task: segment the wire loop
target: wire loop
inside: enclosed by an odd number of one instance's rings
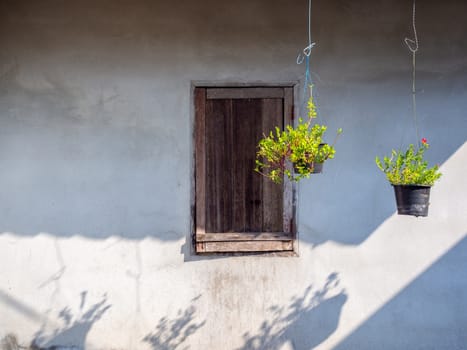
[[[419,44],[416,26],[416,0],[413,0],[412,21],[413,30],[414,34],[414,39],[406,38],[405,37],[404,41],[408,48],[412,53],[412,110],[415,132],[417,141],[417,145],[419,145],[420,139],[418,121],[417,113],[416,92],[416,53],[419,48]]]
[[[311,52],[312,48],[317,44],[314,42],[312,43],[311,43],[306,47],[304,48],[302,52],[298,54],[297,59],[297,64],[302,64],[305,58],[305,57],[309,57],[311,54]]]
[[[411,52],[414,53],[418,51],[419,47],[418,37],[417,33],[416,24],[416,7],[415,0],[413,2],[412,21],[412,23],[414,35],[414,39],[411,39],[406,37],[404,40],[405,43]]]

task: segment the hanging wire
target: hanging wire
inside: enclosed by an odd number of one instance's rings
[[[420,144],[420,138],[418,124],[417,116],[416,95],[416,54],[419,48],[419,44],[416,26],[416,0],[413,0],[412,23],[414,35],[414,39],[406,38],[405,37],[404,41],[408,48],[412,53],[412,110],[417,143],[418,147]]]
[[[312,2],[313,1],[309,0],[308,7],[308,44],[303,50],[297,57],[297,64],[301,64],[303,61],[305,57],[309,57],[311,53],[311,49],[315,46],[315,43],[311,41],[311,12]]]
[[[305,100],[308,87],[310,87],[310,97],[313,93],[312,88],[312,82],[310,72],[310,59],[311,51],[316,43],[311,41],[311,18],[312,0],[308,0],[308,44],[303,50],[303,51],[298,54],[296,61],[298,65],[302,64],[305,60],[305,73],[303,93],[304,102]],[[299,202],[299,195],[300,191],[298,191],[295,199],[294,200],[294,206],[296,206],[296,203]],[[305,106],[305,102],[302,105],[303,108]],[[297,219],[299,220],[299,216]],[[299,184],[296,185],[299,186]]]
[[[298,55],[296,60],[297,64],[302,64],[305,60],[305,68],[304,91],[304,96],[308,88],[311,84],[310,65],[310,57],[312,48],[314,47],[316,43],[311,41],[311,16],[312,0],[309,0],[308,5],[308,44]]]

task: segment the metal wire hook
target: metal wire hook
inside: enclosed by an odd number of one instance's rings
[[[305,57],[309,57],[311,54],[311,52],[312,48],[317,44],[314,42],[312,43],[311,43],[306,47],[303,50],[297,57],[297,64],[301,64],[304,61]]]
[[[416,19],[416,0],[414,0],[413,3],[412,23],[414,35],[414,39],[406,38],[404,40],[405,43],[411,52],[414,53],[418,51],[419,47],[418,37],[417,33],[416,24],[415,17]]]

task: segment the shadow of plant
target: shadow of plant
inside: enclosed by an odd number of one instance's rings
[[[90,306],[86,310],[87,292],[83,291],[80,295],[80,303],[79,310],[74,316],[72,311],[69,307],[65,307],[59,312],[58,317],[62,320],[63,326],[54,330],[50,335],[46,330],[46,324],[43,324],[41,328],[35,335],[31,348],[39,350],[48,349],[55,349],[61,347],[76,349],[84,349],[87,335],[92,327],[103,315],[111,306],[107,301],[107,297],[105,294],[100,301]]]
[[[150,333],[143,338],[143,341],[148,343],[156,350],[170,350],[179,349],[190,335],[194,333],[199,329],[204,326],[205,321],[198,323],[194,322],[196,310],[196,308],[192,305],[184,311],[179,310],[176,318],[172,319],[165,317],[161,318],[155,328],[154,332]],[[191,300],[193,303],[201,297],[199,296]],[[188,346],[187,346],[182,349],[188,349]]]
[[[302,296],[292,298],[289,306],[272,306],[270,310],[272,314],[272,319],[264,321],[261,326],[258,334],[253,335],[249,333],[244,334],[244,345],[238,350],[276,350],[281,349],[284,345],[290,344],[294,350],[311,349],[323,342],[336,330],[342,308],[347,300],[347,295],[343,289],[336,293],[339,286],[338,273],[333,273],[328,276],[326,283],[322,288],[314,291],[312,285],[306,288]]]
[[[19,345],[16,335],[10,333],[6,335],[0,340],[0,349],[3,350],[17,350],[23,347],[20,346],[22,345]]]

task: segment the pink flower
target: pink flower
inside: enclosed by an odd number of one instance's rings
[[[422,138],[421,140],[422,144],[427,144],[427,139],[426,138]]]

